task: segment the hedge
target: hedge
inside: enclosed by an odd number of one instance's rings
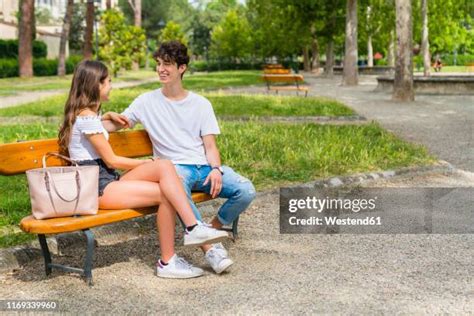
[[[52,76],[57,75],[58,59],[49,60],[45,58],[38,58],[33,60],[33,72],[35,76]],[[13,77],[18,77],[19,68],[17,59],[0,59],[0,78]],[[70,56],[66,61],[66,73],[72,73],[76,64],[82,60],[82,56]]]
[[[14,59],[18,58],[18,40],[4,40],[0,39],[0,59]],[[33,58],[46,58],[47,54],[47,46],[44,42],[35,40],[33,43]]]

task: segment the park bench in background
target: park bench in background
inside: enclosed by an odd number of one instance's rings
[[[290,69],[278,68],[271,68],[267,69],[264,69],[264,74],[290,74],[291,72],[291,70]]]
[[[265,65],[264,66],[264,70],[267,69],[284,69],[283,65],[279,64],[267,64]]]
[[[155,207],[140,209],[100,210],[97,215],[92,215],[72,217],[67,217],[37,220],[31,215],[21,219],[20,228],[26,232],[38,235],[45,263],[46,276],[51,273],[52,268],[57,268],[69,272],[75,272],[84,276],[90,286],[92,282],[92,266],[94,247],[94,236],[90,228],[109,224],[140,217],[157,212]],[[5,176],[21,174],[30,169],[41,167],[41,159],[46,152],[58,152],[57,139],[48,139],[4,144],[0,144],[0,174]],[[83,269],[52,263],[51,257],[45,235],[73,232],[76,231],[83,231],[87,241],[86,256]],[[152,146],[147,133],[143,130],[110,133],[110,142],[117,155],[134,158],[152,156]],[[207,194],[194,192],[192,198],[197,203],[213,199]],[[65,165],[62,160],[53,157],[48,160],[48,166],[54,166]],[[232,232],[235,240],[237,236],[238,217],[233,223],[232,228],[224,229]]]
[[[467,70],[469,72],[474,72],[474,62],[473,62],[466,64]]]
[[[305,98],[307,95],[309,90],[309,86],[301,86],[300,84],[304,82],[303,76],[299,74],[263,74],[262,79],[266,82],[268,91],[275,91],[277,95],[279,91],[296,91],[297,95],[300,91],[305,93]],[[292,84],[290,85],[280,85],[282,84]]]

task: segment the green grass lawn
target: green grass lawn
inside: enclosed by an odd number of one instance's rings
[[[232,86],[239,86],[259,83],[259,78],[260,72],[256,71],[222,71],[222,72],[186,74],[184,78],[185,85],[190,89],[198,90],[209,89],[217,89]],[[0,96],[14,95],[20,92],[56,90],[68,90],[71,84],[72,74],[63,77],[53,76],[26,78],[0,78]],[[146,70],[143,69],[138,71],[126,71],[119,73],[118,77],[112,79],[113,83],[138,81],[151,78],[157,78],[156,72],[150,69]],[[145,85],[137,90],[147,90],[159,86],[158,79],[156,84]]]
[[[428,155],[426,148],[402,141],[376,124],[335,126],[311,124],[285,124],[281,123],[267,124],[254,121],[242,122],[232,122],[220,121],[222,135],[217,138],[223,162],[250,179],[259,190],[295,183],[310,181],[322,177],[388,169],[432,163],[435,158]],[[15,230],[20,220],[31,212],[25,175],[9,176],[0,176],[0,247],[7,247],[35,237]],[[57,137],[57,124],[42,124],[22,125],[2,125],[2,142],[8,142],[18,139],[24,140]]]
[[[0,96],[13,95],[21,92],[36,91],[59,90],[68,90],[70,87],[72,78],[72,74],[63,77],[52,76],[25,78],[0,78]],[[113,79],[114,82],[133,82],[156,77],[156,73],[151,70],[141,70],[137,71],[125,71],[120,73],[118,77]]]
[[[215,112],[217,116],[335,116],[354,115],[353,111],[338,101],[327,98],[319,97],[310,97],[306,98],[293,96],[241,95],[228,95],[212,93],[203,93],[213,105]],[[65,96],[54,96],[38,101],[19,106],[0,109],[0,117],[6,117],[37,116],[44,117],[61,116],[66,98]],[[133,101],[135,97],[142,93],[151,90],[136,87],[132,89],[121,89],[113,91],[109,102],[103,104],[103,112],[110,111],[121,112]]]
[[[468,67],[469,66],[443,66],[441,70],[442,74],[444,72],[462,72],[467,74],[472,73],[470,74],[474,75],[474,71],[473,69]],[[421,68],[417,70],[415,69],[414,73],[418,74],[419,73],[423,73],[423,69]],[[435,73],[434,69],[432,68],[431,67],[431,72],[432,74]]]

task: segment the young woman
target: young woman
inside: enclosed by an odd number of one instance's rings
[[[97,61],[82,61],[75,70],[69,95],[66,103],[64,113],[64,120],[59,133],[59,143],[62,154],[67,154],[80,165],[99,165],[99,206],[103,209],[135,208],[159,205],[157,216],[157,224],[161,249],[161,258],[157,263],[156,274],[161,277],[174,278],[189,278],[203,275],[203,270],[193,266],[175,254],[174,249],[175,218],[177,212],[186,226],[184,240],[185,245],[200,245],[228,238],[227,232],[217,230],[197,222],[186,196],[184,189],[177,175],[174,165],[168,160],[156,159],[142,160],[116,156],[108,142],[108,133],[102,125],[101,119],[109,119],[100,115],[101,102],[108,101],[111,84],[111,80],[105,65]],[[120,177],[115,169],[129,170]]]

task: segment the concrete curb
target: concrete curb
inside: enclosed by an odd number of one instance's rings
[[[330,187],[335,187],[343,185],[359,184],[383,178],[388,179],[396,176],[407,175],[414,176],[429,173],[439,172],[452,173],[458,170],[446,161],[439,161],[433,165],[417,167],[410,167],[392,170],[354,174],[353,175],[332,177],[295,185],[289,187],[313,188]],[[91,229],[95,235],[96,245],[110,245],[129,240],[138,238],[144,234],[147,234],[153,229],[155,221],[155,215],[150,215],[143,217]],[[28,262],[41,256],[39,242],[36,240],[27,244],[13,247],[0,249],[0,273],[5,273],[19,268]],[[48,237],[47,240],[51,253],[60,256],[64,254],[65,249],[76,247],[85,245],[85,236],[80,232],[61,234]],[[218,199],[202,203],[198,206],[204,216],[214,214],[222,203],[222,199]],[[257,199],[273,193],[279,189],[272,189],[257,193]]]
[[[249,121],[266,122],[273,123],[277,122],[288,123],[317,123],[321,124],[328,123],[337,124],[360,123],[370,123],[364,116],[357,115],[341,116],[259,116],[237,116],[223,115],[218,118],[225,121]]]

